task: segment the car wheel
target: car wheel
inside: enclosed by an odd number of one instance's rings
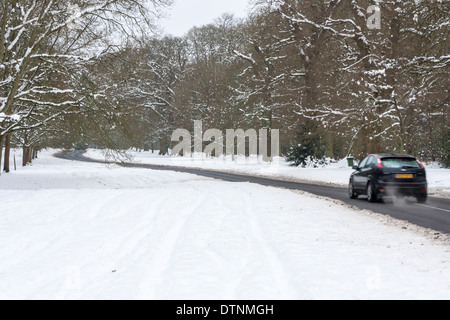
[[[367,191],[368,201],[372,203],[378,202],[378,197],[373,186],[371,182],[369,182],[367,187]]]
[[[350,180],[348,192],[349,192],[349,195],[350,199],[357,199],[359,195],[354,191],[354,187],[353,182],[354,181]]]
[[[419,203],[426,203],[427,201],[427,194],[424,194],[416,197],[418,202]]]

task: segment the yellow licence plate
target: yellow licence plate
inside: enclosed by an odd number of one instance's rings
[[[414,177],[414,175],[412,174],[397,174],[396,177],[398,179],[413,179]]]

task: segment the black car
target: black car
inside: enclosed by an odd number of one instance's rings
[[[350,198],[355,199],[360,195],[367,195],[370,202],[376,202],[386,196],[411,196],[416,197],[419,203],[423,203],[427,201],[428,191],[428,187],[425,168],[415,157],[407,155],[385,154],[371,154],[364,159],[359,166],[354,166],[353,169],[356,170],[351,176],[349,186],[349,194]]]

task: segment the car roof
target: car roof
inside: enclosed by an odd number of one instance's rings
[[[401,154],[394,154],[384,153],[382,154],[372,154],[372,156],[383,158],[406,158],[415,159],[417,158],[411,155]]]

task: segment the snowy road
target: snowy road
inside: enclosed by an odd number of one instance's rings
[[[124,168],[56,159],[44,154],[33,166],[0,178],[1,199],[0,232],[0,299],[346,299],[450,299],[450,247],[443,234],[438,241],[433,233],[403,222],[393,221],[383,216],[350,208],[344,204],[299,192],[272,188],[248,183],[230,183],[182,173]]]

